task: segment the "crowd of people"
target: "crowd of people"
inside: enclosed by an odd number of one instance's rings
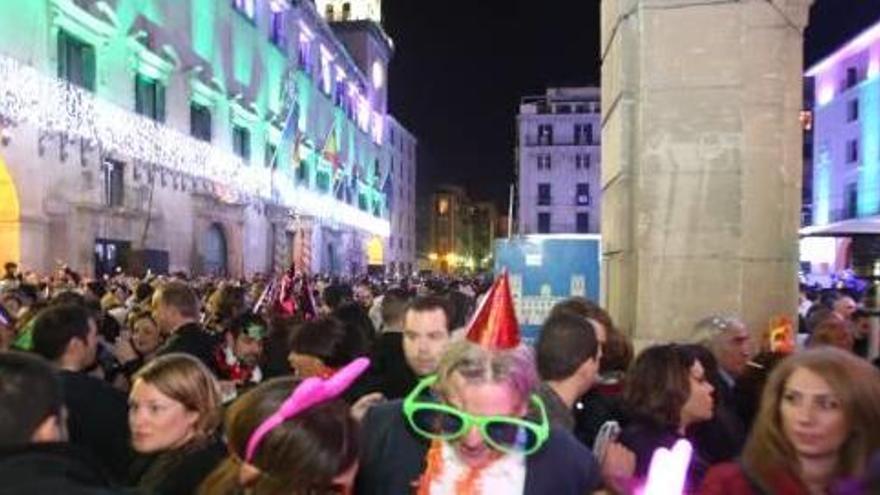
[[[521,340],[506,278],[346,279],[292,273],[246,280],[188,277],[184,274],[87,278],[64,266],[44,276],[7,263],[0,288],[0,494],[310,495],[317,494],[635,494],[665,475],[657,454],[685,440],[693,449],[683,468],[681,489],[669,485],[669,494],[880,494],[880,377],[870,358],[870,315],[853,295],[837,291],[804,300],[801,313],[802,340],[748,328],[736,315],[710,315],[681,332],[691,338],[647,347],[636,354],[627,335],[597,303],[576,296],[554,305],[533,343]]]

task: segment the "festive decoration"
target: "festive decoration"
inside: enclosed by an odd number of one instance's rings
[[[687,440],[681,439],[676,442],[671,450],[662,447],[655,450],[652,456],[646,483],[638,495],[675,495],[683,493],[688,470],[693,452],[693,447]]]
[[[506,269],[497,279],[489,291],[470,324],[467,333],[468,339],[488,349],[499,350],[514,348],[520,344],[520,334],[509,286],[508,274]]]
[[[361,357],[356,359],[337,372],[333,376],[326,380],[318,378],[308,378],[298,385],[277,411],[267,418],[251,435],[247,444],[245,462],[251,462],[263,438],[273,429],[283,422],[292,418],[315,405],[332,400],[340,396],[370,365],[370,359]]]
[[[385,237],[391,232],[389,222],[322,194],[295,185],[292,176],[274,173],[271,168],[249,166],[238,157],[149,119],[118,107],[74,85],[42,74],[37,70],[14,59],[0,55],[0,115],[5,127],[31,125],[39,129],[42,137],[60,136],[62,141],[78,139],[91,146],[98,146],[105,152],[151,164],[160,164],[175,173],[180,173],[194,178],[210,180],[226,193],[225,199],[231,203],[275,201],[299,213],[313,216],[331,225],[340,224]]]
[[[767,342],[770,352],[788,354],[794,352],[796,346],[795,341],[795,328],[793,322],[789,317],[782,315],[771,319],[768,332]]]

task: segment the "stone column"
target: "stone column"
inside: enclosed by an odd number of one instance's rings
[[[716,312],[741,315],[756,335],[777,315],[794,316],[797,300],[798,236],[802,166],[799,114],[802,104],[802,35],[812,0],[603,0],[602,5],[602,183],[603,285],[605,302],[616,322],[634,337],[637,345],[689,337],[694,323],[707,314]]]

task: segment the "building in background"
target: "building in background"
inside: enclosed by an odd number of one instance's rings
[[[600,151],[601,118],[599,89],[594,87],[549,88],[544,95],[521,98],[517,119],[518,133],[517,160],[517,198],[518,212],[515,233],[523,234],[546,233],[597,233],[600,225],[600,196],[601,192]]]
[[[460,271],[477,271],[491,268],[492,262],[493,245],[496,231],[497,213],[495,205],[490,202],[477,202],[470,199],[464,189],[457,186],[445,185],[437,188],[431,196],[429,219],[430,231],[426,267],[446,273]]]
[[[391,232],[389,206],[382,188],[391,176],[385,72],[394,47],[379,23],[380,0],[348,1],[352,21],[323,18],[326,11],[309,0],[166,0],[0,2],[0,95],[0,261],[17,260],[26,268],[47,271],[59,259],[80,271],[102,273],[117,267],[240,275],[284,269],[292,262],[302,271],[352,274],[364,271],[369,247],[386,244]]]
[[[802,229],[801,258],[813,275],[821,278],[847,268],[854,268],[863,274],[874,274],[876,261],[880,258],[880,243],[876,234],[880,233],[880,23],[876,23],[805,72],[808,82],[812,80],[815,102],[809,121],[812,126],[812,188],[811,225]]]
[[[389,151],[389,173],[382,189],[386,199],[391,227],[391,233],[387,241],[387,268],[390,273],[403,275],[412,273],[416,268],[416,203],[417,139],[395,119],[389,116],[386,128],[387,144]]]

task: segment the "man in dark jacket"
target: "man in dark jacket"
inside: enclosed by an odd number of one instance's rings
[[[127,398],[123,393],[106,382],[87,373],[95,362],[97,347],[97,324],[87,309],[77,304],[52,306],[40,313],[34,321],[33,340],[33,351],[56,365],[63,388],[64,401],[68,414],[68,424],[71,443],[84,449],[101,462],[114,478],[120,480],[126,476],[130,459]]]
[[[533,393],[538,384],[531,353],[523,347],[507,350],[487,350],[468,340],[454,343],[441,360],[437,375],[424,378],[403,402],[395,401],[373,407],[367,413],[362,424],[361,458],[355,492],[359,495],[398,494],[412,493],[420,486],[430,494],[452,493],[463,484],[480,487],[483,493],[502,493],[512,495],[574,494],[591,493],[600,485],[599,468],[593,455],[568,432],[551,429],[542,405]],[[481,427],[475,425],[480,421],[492,422]]]
[[[153,316],[161,332],[169,337],[165,344],[157,352],[157,356],[172,353],[184,353],[192,355],[200,360],[217,375],[216,364],[214,358],[219,341],[203,329],[199,322],[200,310],[198,298],[187,285],[181,282],[174,281],[166,284],[154,293],[152,301],[152,310]]]
[[[14,353],[0,353],[0,480],[0,495],[35,495],[54,494],[77,495],[108,495],[126,493],[114,489],[102,475],[100,469],[89,462],[89,456],[75,450],[66,440],[66,430],[61,383],[51,367],[37,356]]]

